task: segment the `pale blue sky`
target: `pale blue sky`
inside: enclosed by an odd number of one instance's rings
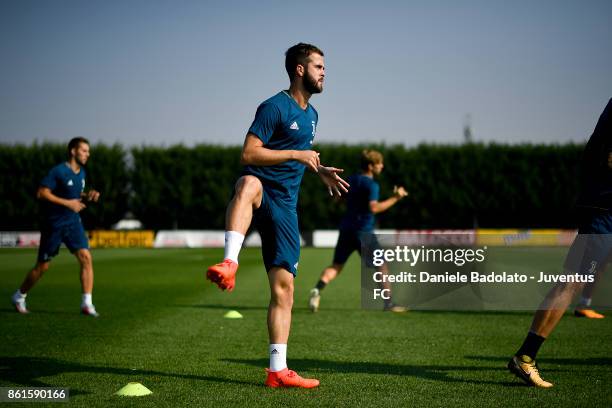
[[[96,142],[158,145],[208,143],[241,144],[259,102],[288,86],[284,65],[284,50],[301,40],[321,46],[326,55],[326,84],[324,93],[310,99],[320,114],[317,142],[384,142],[405,144],[461,142],[465,114],[471,114],[474,140],[506,142],[549,142],[585,141],[612,92],[612,1],[309,1],[296,3],[287,1],[91,1],[0,0],[0,142],[63,141],[80,134]]]

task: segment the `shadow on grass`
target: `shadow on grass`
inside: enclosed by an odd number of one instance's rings
[[[4,313],[22,317],[26,318],[30,316],[41,315],[70,315],[79,316],[80,312],[77,308],[74,311],[56,310],[40,309],[42,310],[30,310],[30,314],[22,315],[16,312],[14,308],[0,308],[0,313]]]
[[[227,378],[171,373],[149,370],[143,370],[124,368],[86,365],[49,358],[27,357],[11,357],[1,356],[0,361],[0,383],[36,387],[48,387],[55,386],[44,382],[41,378],[54,376],[66,373],[79,373],[123,375],[133,378],[137,376],[143,378],[149,376],[163,377],[237,384],[254,386],[259,384]],[[92,392],[70,388],[70,395],[87,394]]]
[[[291,368],[300,371],[339,373],[347,373],[381,375],[407,376],[448,383],[461,383],[484,384],[508,386],[525,386],[518,382],[494,381],[481,379],[475,380],[454,377],[455,372],[506,371],[505,365],[496,365],[492,367],[475,366],[425,365],[406,365],[372,362],[358,362],[305,359],[290,359]],[[260,367],[268,367],[268,359],[223,359],[223,361]]]
[[[268,306],[267,305],[257,306],[235,305],[211,304],[185,304],[183,305],[174,305],[175,307],[184,308],[199,308],[203,309],[224,310],[267,310]]]
[[[425,309],[421,310],[417,308],[413,309],[410,309],[414,312],[425,314],[435,314],[450,315],[455,314],[467,316],[465,315],[491,316],[489,315],[510,316],[533,316],[534,311],[524,311],[502,310],[442,310],[444,309],[437,310]]]
[[[424,310],[414,309],[407,313],[393,313],[399,316],[408,316],[418,314],[442,315],[446,316],[450,314],[456,314],[465,316],[472,315],[482,316],[485,315],[514,316],[532,316],[534,312],[528,311],[487,311],[457,310]],[[228,304],[229,305],[219,304],[177,304],[172,307],[220,310],[268,310],[268,304],[257,305],[244,305],[240,304],[236,305]],[[380,309],[364,309],[358,306],[336,307],[325,307],[322,312],[363,312],[372,313],[383,312],[382,305]],[[313,314],[307,305],[293,305],[293,313],[308,314]]]
[[[547,364],[565,365],[586,366],[600,366],[612,368],[612,358],[602,357],[604,358],[586,358],[582,359],[578,358],[545,358],[537,361],[541,362],[543,361]],[[481,361],[505,363],[509,360],[509,357],[485,356],[464,356],[468,359]],[[550,371],[558,371],[560,370],[550,369]]]
[[[198,308],[202,309],[223,310],[267,310],[269,305],[265,304],[259,306],[237,305],[209,304],[184,304],[182,305],[173,305],[174,307],[185,308]],[[325,311],[342,311],[340,312],[353,311],[359,312],[362,310],[358,308],[326,308]],[[292,310],[295,312],[305,312],[312,313],[307,306],[294,306]]]

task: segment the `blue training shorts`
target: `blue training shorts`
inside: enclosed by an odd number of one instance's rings
[[[346,230],[340,229],[338,240],[335,248],[333,260],[333,264],[345,264],[353,251],[357,251],[363,258],[362,262],[364,262],[367,267],[373,267],[372,261],[373,259],[372,254],[375,249],[379,249],[380,245],[373,231],[364,231]]]
[[[585,274],[596,274],[600,269],[604,267],[609,260],[612,250],[612,215],[607,211],[601,211],[593,210],[582,215],[578,233],[572,245],[569,250],[565,263],[565,268],[574,273]]]
[[[295,208],[287,207],[270,198],[264,185],[261,206],[254,213],[254,217],[257,228],[261,236],[262,246],[262,254],[266,271],[269,272],[272,267],[281,267],[287,270],[296,277],[300,253],[300,236],[298,222],[297,212]]]
[[[80,219],[78,222],[72,222],[64,225],[56,226],[45,226],[41,231],[40,244],[38,254],[38,262],[47,262],[57,255],[62,241],[72,253],[80,249],[89,249],[89,243]]]

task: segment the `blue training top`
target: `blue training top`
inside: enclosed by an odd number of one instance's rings
[[[378,201],[380,188],[378,183],[371,178],[362,174],[353,174],[347,180],[350,185],[349,191],[347,195],[347,211],[341,222],[340,227],[341,230],[346,230],[370,232],[374,230],[375,216],[371,211],[369,205],[370,201]]]
[[[582,190],[577,205],[583,207],[607,210],[608,212],[612,211],[612,167],[610,163],[610,156],[612,153],[612,99],[610,99],[598,121],[592,135],[587,143],[583,154],[582,163]]]
[[[49,188],[54,195],[64,199],[80,199],[85,187],[85,170],[82,166],[79,173],[74,173],[67,163],[61,163],[51,169],[47,175],[41,180],[40,185]],[[73,222],[80,222],[80,218],[79,214],[64,206],[46,201],[44,203],[44,213],[49,224],[54,227],[67,224]]]
[[[305,110],[300,107],[287,91],[281,91],[261,104],[258,108],[253,122],[248,131],[261,139],[265,148],[276,150],[310,150],[315,136],[318,119],[318,113],[309,103]],[[270,197],[275,200],[292,208],[296,207],[299,190],[304,171],[306,166],[296,161],[288,161],[277,165],[267,166],[246,165],[242,174],[254,175],[259,178]]]

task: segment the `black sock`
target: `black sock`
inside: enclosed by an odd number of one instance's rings
[[[327,283],[321,280],[319,280],[316,285],[315,288],[319,290],[319,291],[323,290],[326,287]]]
[[[532,332],[529,332],[525,340],[520,348],[516,354],[518,356],[523,355],[528,355],[531,359],[535,359],[538,352],[545,339],[545,338],[536,334]]]

